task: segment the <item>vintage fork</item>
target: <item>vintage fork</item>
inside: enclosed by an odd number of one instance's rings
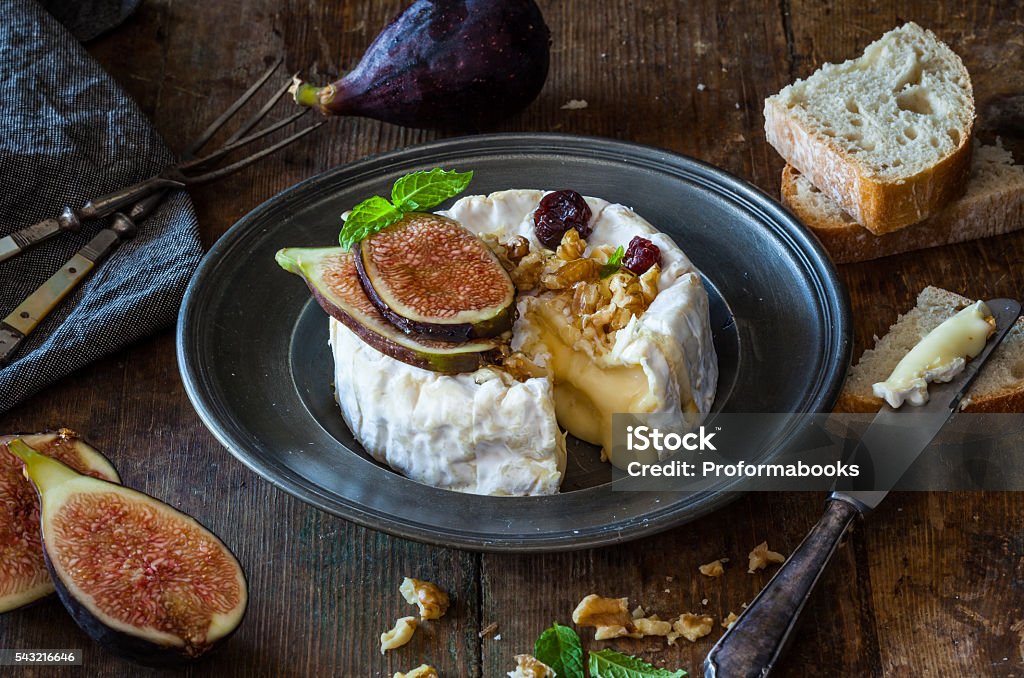
[[[310,126],[254,154],[217,169],[205,169],[228,154],[295,122],[308,111],[301,111],[267,126],[259,131],[243,136],[259,123],[287,91],[292,81],[286,83],[219,148],[199,158],[193,157],[256,93],[282,64],[280,57],[252,86],[207,128],[199,136],[188,148],[179,162],[167,168],[159,174],[136,184],[88,201],[80,208],[65,207],[59,217],[46,219],[0,239],[0,263],[62,232],[74,232],[80,229],[82,221],[104,217],[141,200],[152,193],[210,182],[235,172],[285,147],[319,127],[323,121]]]
[[[114,215],[110,226],[101,230],[65,264],[0,322],[0,366],[6,365],[20,344],[90,271],[120,243],[134,236],[138,223],[152,213],[168,190],[215,180],[239,170],[309,134],[323,122],[316,123],[254,154],[218,169],[204,169],[231,152],[276,131],[299,119],[306,111],[297,113],[246,136],[261,121],[288,90],[290,80],[275,92],[273,96],[229,137],[220,148],[198,159],[194,156],[262,87],[284,62],[279,58],[250,88],[199,135],[182,155],[180,161],[155,177],[126,188],[89,201],[79,209],[65,208],[59,218],[45,220],[0,240],[0,262],[59,233],[78,230],[83,220]]]

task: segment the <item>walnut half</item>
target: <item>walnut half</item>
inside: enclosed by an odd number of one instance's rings
[[[689,613],[683,613],[673,625],[675,632],[690,641],[694,642],[699,639],[710,634],[713,627],[714,619],[708,615],[696,615]]]
[[[416,618],[410,616],[398,619],[395,624],[394,628],[381,634],[381,654],[404,645],[410,641],[417,626],[417,622]]]
[[[628,598],[605,598],[591,593],[579,603],[572,615],[573,622],[579,626],[590,626],[598,628],[598,632],[603,638],[618,637],[610,634],[627,635],[636,631],[632,618],[628,610]]]
[[[507,673],[508,678],[556,678],[556,673],[548,666],[533,656],[528,654],[522,654],[514,656],[518,664],[515,670]]]
[[[423,664],[407,673],[396,672],[392,678],[440,678],[435,668],[425,664]]]
[[[439,619],[444,615],[449,606],[449,596],[433,583],[406,577],[398,589],[407,602],[418,606],[421,620]]]

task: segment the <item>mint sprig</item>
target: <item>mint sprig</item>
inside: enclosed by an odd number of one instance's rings
[[[620,270],[625,251],[624,247],[619,245],[609,258],[607,262],[600,268],[600,278],[607,278]]]
[[[620,653],[610,649],[589,652],[588,668],[592,678],[681,678],[687,674],[684,670],[670,671],[655,667],[638,658]]]
[[[371,197],[358,204],[353,208],[344,222],[339,238],[341,246],[347,250],[354,244],[400,220],[408,212],[430,209],[465,190],[473,177],[473,171],[463,173],[436,168],[431,170],[412,173],[398,179],[393,186],[391,200],[378,196]]]
[[[551,627],[542,632],[535,644],[534,654],[536,658],[551,668],[559,678],[584,678],[583,663],[583,652],[579,636],[573,629],[555,622]]]

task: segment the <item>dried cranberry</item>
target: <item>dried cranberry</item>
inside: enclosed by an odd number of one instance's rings
[[[542,244],[549,249],[556,249],[565,233],[574,227],[581,238],[586,239],[591,233],[592,229],[589,223],[592,213],[583,196],[573,190],[562,190],[550,193],[543,197],[534,215],[535,234]]]
[[[640,275],[644,273],[656,264],[660,265],[661,259],[660,248],[649,240],[636,235],[630,242],[622,260],[622,266],[635,274]]]

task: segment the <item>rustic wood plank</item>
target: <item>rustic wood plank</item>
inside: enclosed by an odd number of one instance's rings
[[[762,540],[783,553],[793,548],[821,513],[821,494],[753,494],[696,523],[620,547],[544,556],[475,555],[393,539],[317,511],[274,489],[231,457],[201,425],[181,390],[170,331],[97,363],[0,418],[0,430],[28,430],[70,424],[110,454],[128,482],[198,516],[234,547],[250,576],[254,598],[247,620],[222,653],[187,671],[187,675],[386,676],[430,659],[447,675],[499,677],[512,667],[512,655],[530,649],[537,634],[555,620],[566,622],[576,602],[590,592],[625,596],[664,616],[705,609],[718,619],[754,596],[769,574],[746,574],[746,553]],[[723,167],[775,195],[782,162],[763,139],[762,99],[827,60],[847,59],[901,19],[914,19],[935,31],[962,55],[974,79],[982,136],[1001,135],[1020,158],[1024,155],[1024,72],[1024,19],[1020,3],[980,2],[951,6],[919,0],[724,2],[542,1],[554,38],[551,76],[537,102],[499,130],[556,131],[627,139],[685,153]],[[1024,675],[1024,614],[1019,594],[1024,546],[1015,530],[1024,494],[905,493],[893,497],[855,531],[806,614],[805,624],[779,675]],[[324,80],[353,66],[378,29],[405,4],[402,0],[326,2],[150,0],[124,26],[88,47],[139,102],[174,149],[181,149],[278,54],[292,71],[314,66]],[[855,312],[855,355],[886,329],[925,284],[938,284],[972,296],[1021,295],[1024,290],[1024,234],[842,267]],[[192,191],[206,245],[252,207],[305,177],[363,156],[444,136],[364,119],[333,119],[311,140],[219,184]],[[0,627],[0,647],[84,647],[90,676],[134,676],[146,673],[97,649],[74,627],[54,600],[4,617]],[[393,619],[410,611],[396,591],[406,574],[431,579],[454,594],[450,615],[419,630],[412,645],[381,659],[376,638]],[[718,626],[708,638],[666,649],[662,640],[620,641],[609,645],[697,673],[705,652],[722,632]],[[696,566],[724,555],[733,559],[720,581],[700,576]],[[479,628],[497,620],[502,640],[476,638]],[[569,99],[586,99],[584,110],[562,109]],[[28,670],[23,675],[58,675],[62,671]]]

